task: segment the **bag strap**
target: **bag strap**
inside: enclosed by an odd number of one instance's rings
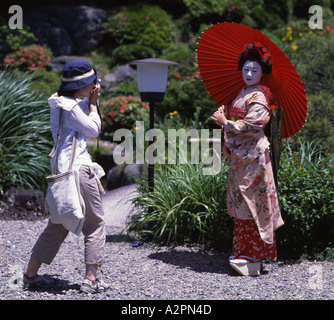
[[[76,130],[74,137],[73,135],[72,151],[71,157],[69,170],[72,170],[72,167],[76,153],[78,133]]]
[[[58,148],[59,138],[60,131],[60,127],[62,115],[63,110],[61,107],[59,110],[59,120],[57,133],[57,137],[55,146],[52,150],[48,156],[51,158],[55,155]]]
[[[56,156],[54,166],[52,172],[52,174],[57,174],[58,164],[58,149],[60,132],[60,128],[63,111],[62,107],[61,109],[60,107],[59,114],[59,122],[57,134],[57,138],[54,150],[48,155],[51,157],[55,154]],[[72,149],[69,170],[72,170],[72,166],[73,164],[76,152],[77,144],[78,132],[76,131],[74,136],[73,137]]]

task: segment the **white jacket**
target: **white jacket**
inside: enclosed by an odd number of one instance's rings
[[[95,174],[100,193],[105,193],[99,179],[106,174],[101,166],[96,163],[92,162],[92,158],[88,152],[86,137],[98,137],[101,129],[101,120],[98,114],[94,112],[89,113],[89,102],[88,98],[82,100],[61,96],[59,98],[57,94],[53,94],[48,100],[50,108],[50,118],[51,130],[54,142],[56,144],[59,121],[59,109],[63,109],[59,135],[58,156],[58,173],[66,172],[69,168],[71,156],[74,132],[78,132],[78,140],[76,152],[72,168],[74,172],[78,187],[79,185],[79,170],[81,165],[86,165],[90,166]],[[80,234],[84,220],[83,219],[70,225],[63,224],[66,229],[78,235]],[[51,167],[53,168],[55,161],[55,154],[51,159]],[[84,202],[82,198],[82,206],[84,212]]]

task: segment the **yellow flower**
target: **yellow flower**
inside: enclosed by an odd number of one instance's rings
[[[178,111],[173,111],[175,112],[171,112],[169,113],[170,119],[173,119],[173,116],[178,115]]]
[[[289,42],[293,41],[293,31],[291,27],[289,27],[286,29],[287,31],[286,35],[282,38],[283,43],[284,42],[287,41],[291,41]]]
[[[295,43],[292,43],[291,46],[292,50],[295,51],[299,48],[298,47]]]

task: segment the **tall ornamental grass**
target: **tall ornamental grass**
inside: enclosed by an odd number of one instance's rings
[[[226,188],[228,173],[228,168],[226,164],[223,164],[220,173],[216,175],[207,175],[203,174],[203,164],[188,164],[174,165],[169,164],[161,166],[156,166],[155,175],[154,193],[150,193],[148,189],[147,180],[144,179],[139,182],[139,196],[134,199],[133,203],[142,210],[141,213],[134,217],[130,225],[130,227],[141,235],[157,241],[165,243],[176,242],[187,242],[225,244],[230,243],[232,230],[231,219],[228,217],[226,209]]]
[[[31,77],[27,74],[17,73],[10,69],[6,68],[0,74],[0,184],[0,193],[12,186],[24,189],[44,189],[46,186],[45,178],[50,172],[50,162],[48,158],[48,154],[52,147],[52,140],[50,132],[49,115],[49,110],[46,99],[36,93],[31,87]]]

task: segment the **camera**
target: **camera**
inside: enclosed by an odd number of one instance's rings
[[[101,83],[101,80],[98,76],[98,72],[94,67],[93,70],[94,68],[94,72],[96,75],[96,79],[95,77],[94,83],[95,85],[99,83],[100,81]]]

